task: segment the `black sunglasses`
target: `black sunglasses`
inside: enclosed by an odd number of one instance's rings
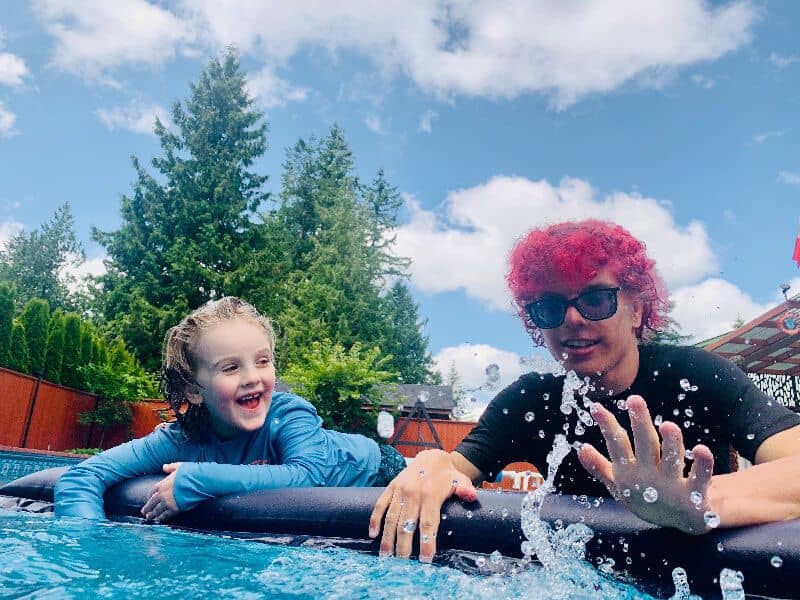
[[[550,329],[558,327],[563,323],[568,307],[573,306],[583,318],[593,321],[608,319],[617,312],[617,293],[620,287],[591,289],[583,292],[572,299],[567,299],[562,296],[554,295],[547,295],[526,305],[525,309],[533,322],[539,329]]]

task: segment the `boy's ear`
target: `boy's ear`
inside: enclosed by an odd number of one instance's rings
[[[202,404],[202,397],[200,392],[200,388],[195,384],[187,384],[184,389],[184,394],[186,399],[189,403],[194,405],[198,405]]]

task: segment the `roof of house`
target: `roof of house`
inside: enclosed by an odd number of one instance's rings
[[[385,399],[382,405],[395,407],[402,404],[404,410],[412,410],[418,399],[423,400],[428,410],[446,411],[451,412],[455,406],[452,387],[448,385],[410,384],[387,385],[382,391]]]
[[[799,293],[735,330],[696,345],[726,357],[747,372],[777,375],[800,375],[800,317],[800,295]]]

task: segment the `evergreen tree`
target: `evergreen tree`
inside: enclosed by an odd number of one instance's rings
[[[25,330],[29,352],[31,373],[38,376],[43,374],[44,370],[45,353],[50,317],[50,307],[46,300],[35,298],[28,301],[20,317]]]
[[[74,279],[68,272],[69,268],[79,266],[85,258],[82,246],[78,241],[74,232],[74,220],[69,203],[64,203],[55,212],[54,216],[39,229],[19,233],[9,240],[0,254],[0,277],[14,284],[18,301],[23,304],[33,298],[46,299],[51,307],[74,308],[75,301],[68,286]]]
[[[65,328],[64,317],[59,309],[52,314],[50,321],[46,345],[44,371],[43,378],[57,384],[61,384],[63,355],[65,338]]]
[[[81,341],[81,325],[79,316],[75,313],[67,313],[64,318],[64,337],[62,359],[61,378],[61,382],[64,386],[76,389],[81,388],[81,379],[79,371],[80,363]]]
[[[3,281],[0,285],[0,366],[9,367],[10,352],[12,348],[12,338],[14,307],[14,291],[12,287]]]
[[[405,284],[401,281],[392,286],[384,301],[385,313],[388,320],[385,341],[381,348],[387,354],[393,356],[388,365],[400,373],[401,380],[410,383],[441,383],[441,376],[433,368],[432,359],[428,350],[428,338],[421,334],[421,330],[425,323],[420,321],[418,314],[418,307]]]
[[[176,103],[172,109],[173,132],[157,121],[155,129],[163,154],[151,162],[160,177],[150,175],[135,157],[132,161],[138,177],[132,195],[123,197],[121,210],[123,223],[120,230],[109,232],[94,231],[94,238],[106,248],[109,256],[107,272],[101,278],[103,293],[96,297],[97,310],[105,317],[112,332],[121,336],[148,369],[156,369],[160,361],[160,345],[165,333],[183,314],[211,299],[230,293],[240,293],[240,269],[250,261],[256,227],[252,217],[268,195],[261,190],[266,178],[255,173],[250,167],[266,151],[267,127],[245,91],[245,79],[234,51],[230,50],[220,58],[211,59],[185,104]]]
[[[12,327],[11,350],[9,357],[9,361],[8,368],[17,372],[26,374],[30,374],[30,361],[25,330],[23,324],[15,319]]]
[[[87,365],[93,362],[93,348],[94,328],[91,323],[87,321],[81,324],[81,335],[80,339],[81,343],[80,348],[80,365],[82,366]]]

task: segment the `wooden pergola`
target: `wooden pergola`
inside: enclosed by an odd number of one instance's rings
[[[697,345],[727,358],[746,372],[764,392],[794,410],[800,410],[800,399],[798,395],[800,388],[800,294],[792,297],[737,329]]]

